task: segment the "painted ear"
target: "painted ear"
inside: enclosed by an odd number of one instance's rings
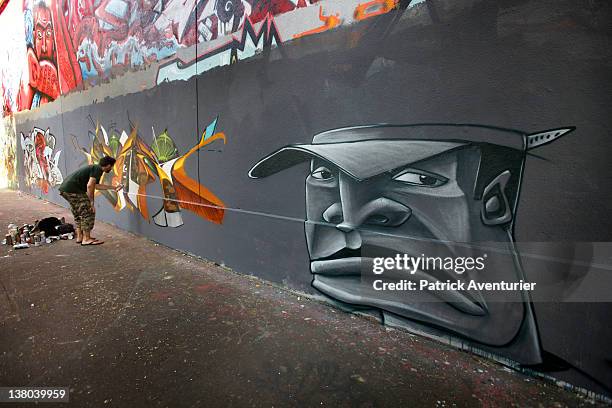
[[[506,170],[498,175],[495,179],[488,184],[484,190],[483,195],[481,211],[481,219],[485,225],[501,225],[509,223],[512,219],[512,211],[505,192],[506,187],[511,175],[510,171]]]
[[[559,128],[531,134],[527,135],[526,145],[526,149],[529,150],[533,149],[552,142],[564,135],[569,133],[575,130],[575,127],[568,127],[566,128]]]

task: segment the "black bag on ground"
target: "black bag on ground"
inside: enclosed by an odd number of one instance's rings
[[[55,235],[60,235],[70,233],[75,233],[75,230],[73,225],[69,223],[64,223],[56,227],[56,231],[57,231]]]
[[[59,235],[56,229],[57,226],[62,225],[62,221],[55,217],[47,217],[35,222],[34,232],[38,232],[43,231],[46,236],[54,236]]]
[[[47,237],[52,236],[58,236],[62,234],[71,233],[75,232],[74,226],[69,223],[65,223],[65,219],[63,217],[61,220],[55,217],[47,217],[36,222],[35,226],[34,231],[43,231]]]

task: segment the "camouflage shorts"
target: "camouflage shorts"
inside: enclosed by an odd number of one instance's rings
[[[66,199],[70,205],[73,216],[77,227],[84,231],[90,231],[93,229],[95,220],[95,214],[92,208],[91,203],[87,194],[81,193],[74,193],[60,192],[60,195]]]

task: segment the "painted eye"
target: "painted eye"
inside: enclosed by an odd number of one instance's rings
[[[442,176],[413,169],[409,169],[393,177],[393,180],[416,186],[431,187],[438,187],[445,184],[449,180]]]
[[[316,179],[319,180],[329,180],[333,178],[333,175],[331,171],[327,168],[323,166],[320,166],[313,171],[311,172],[311,176]]]
[[[40,40],[42,37],[42,33],[41,31],[37,31],[37,36]]]

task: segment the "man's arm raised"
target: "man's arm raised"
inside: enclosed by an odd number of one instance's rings
[[[95,184],[95,189],[100,190],[111,190],[120,191],[123,187],[123,185],[121,184],[116,185],[118,186],[107,185],[99,184]]]

